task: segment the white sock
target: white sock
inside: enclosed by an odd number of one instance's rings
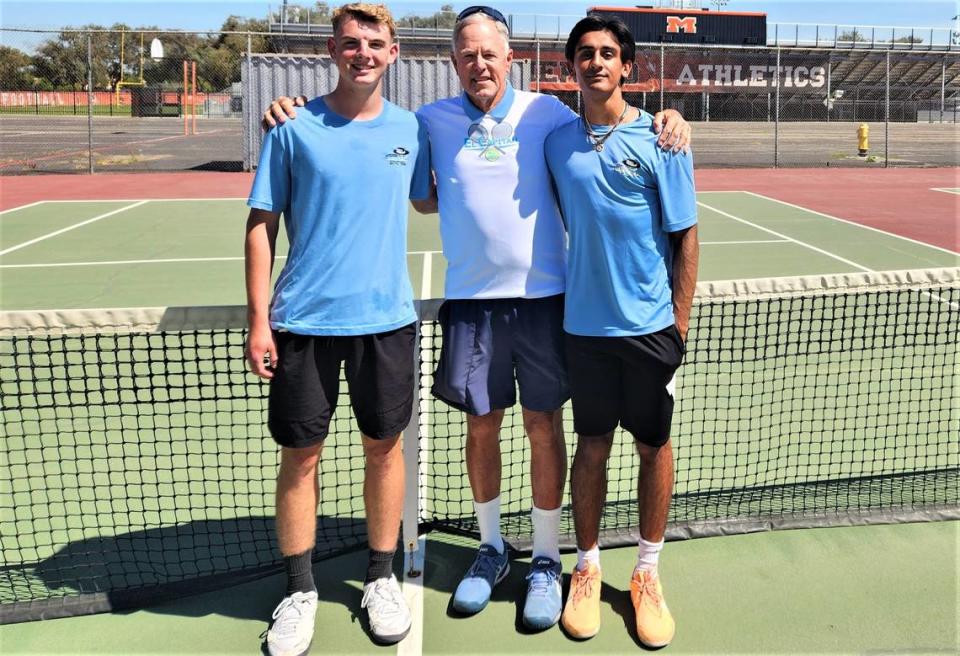
[[[480,535],[480,540],[482,544],[488,544],[496,548],[498,552],[502,554],[504,550],[504,544],[500,532],[500,495],[487,502],[481,503],[474,501],[475,510],[478,520]]]
[[[645,540],[641,536],[638,542],[638,559],[636,569],[648,571],[657,571],[659,553],[664,545],[664,540],[657,542],[649,542]]]
[[[599,568],[600,566],[600,553],[598,545],[586,551],[577,548],[577,554],[578,559],[577,568],[578,570],[583,571],[586,569],[588,564],[592,564]]]
[[[531,513],[533,532],[533,543],[532,558],[546,557],[560,563],[559,541],[559,527],[561,507],[551,510],[544,510],[533,506]]]

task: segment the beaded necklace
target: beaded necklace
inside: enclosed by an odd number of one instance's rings
[[[616,123],[606,133],[602,134],[594,132],[589,122],[586,117],[586,110],[583,111],[581,118],[585,130],[596,152],[601,152],[604,148],[605,141],[618,129],[627,113],[629,106],[625,99],[623,109]]]

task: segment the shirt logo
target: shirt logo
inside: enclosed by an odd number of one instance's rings
[[[407,166],[410,153],[410,151],[402,146],[398,146],[385,156],[385,157],[389,166]]]
[[[518,143],[514,135],[514,126],[504,121],[499,122],[489,129],[481,123],[482,119],[476,121],[469,126],[464,145],[464,150],[479,151],[479,156],[489,162],[496,162],[511,149],[516,149]]]
[[[613,170],[628,178],[634,179],[641,177],[640,166],[640,162],[630,158],[628,158],[618,163]]]

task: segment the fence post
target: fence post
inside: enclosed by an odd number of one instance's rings
[[[665,46],[661,43],[660,54],[660,73],[659,88],[660,94],[659,111],[664,111],[664,94],[665,72]]]
[[[940,121],[941,125],[944,121],[945,101],[945,86],[946,66],[946,62],[945,58],[942,62],[941,77],[941,87],[940,110]]]
[[[536,87],[536,91],[539,93],[541,90],[541,43],[538,38],[536,49],[536,63],[535,67]]]
[[[88,125],[88,173],[92,174],[94,171],[93,157],[92,153],[93,147],[93,120],[92,116],[93,108],[93,87],[92,64],[92,35],[88,32],[87,37],[87,82],[88,92],[87,103]]]
[[[775,129],[774,138],[774,167],[779,168],[779,120],[780,98],[781,70],[781,49],[777,45],[776,56],[775,100],[774,117]]]
[[[830,123],[831,107],[831,98],[832,94],[831,90],[832,78],[832,53],[828,56],[827,77],[827,92],[826,115],[826,122]]]
[[[888,50],[886,54],[885,69],[885,147],[884,168],[889,167],[889,135],[890,113],[890,51]]]

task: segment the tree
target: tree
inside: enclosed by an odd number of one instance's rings
[[[22,90],[31,89],[35,87],[31,58],[24,52],[12,47],[0,45],[0,88],[7,90]]]
[[[841,32],[837,37],[837,42],[866,42],[867,38],[855,28],[851,31]]]
[[[316,2],[313,7],[309,7],[297,4],[287,4],[271,14],[270,21],[275,23],[296,24],[330,24],[332,17],[332,12],[330,6],[327,2]]]
[[[455,26],[457,14],[451,4],[445,4],[441,6],[440,10],[429,16],[423,16],[414,14],[405,16],[398,21],[398,25],[409,27],[422,28],[451,29]]]
[[[918,44],[923,43],[923,39],[924,38],[912,35],[894,38],[892,43],[914,44]]]
[[[57,36],[47,39],[38,46],[33,60],[34,72],[37,77],[48,82],[53,89],[63,89],[82,90],[87,84],[87,55],[88,33],[81,30],[105,30],[101,25],[87,25],[76,30],[62,31]],[[120,47],[119,30],[129,30],[128,25],[116,24],[110,29],[117,29],[118,33],[93,32],[88,34],[92,48],[93,78],[94,87],[101,89],[112,89],[120,78]]]

